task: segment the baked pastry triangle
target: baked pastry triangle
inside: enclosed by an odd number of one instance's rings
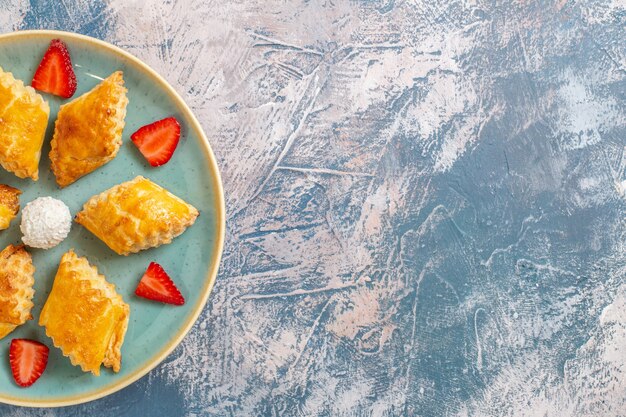
[[[16,216],[20,207],[19,200],[20,190],[4,184],[0,184],[0,231],[8,228],[11,222]]]
[[[24,85],[22,81],[16,80],[10,72],[5,72],[0,66],[0,166],[21,178],[30,178],[34,180],[38,180],[38,167],[49,116],[49,105],[32,87]]]
[[[99,238],[120,256],[169,243],[193,224],[199,214],[197,209],[146,178],[139,176],[132,180],[118,185],[100,194],[93,197],[84,204],[83,210],[76,215],[75,220]]]
[[[90,265],[86,258],[78,256],[71,250],[63,255],[51,291],[40,315],[39,324],[45,326],[47,335],[52,339],[55,346],[61,349],[64,355],[69,357],[72,364],[80,366],[83,371],[99,375],[101,363],[119,373],[121,362],[121,349],[129,320],[130,308],[117,293],[114,285],[106,281],[104,276],[99,274],[96,268]]]
[[[18,246],[10,245],[0,252],[0,338],[3,338],[18,326],[33,318],[30,312],[33,305],[32,300],[34,293],[33,289],[35,268],[33,265],[31,255],[25,250],[23,245]]]
[[[126,107],[128,103],[122,72],[118,71],[112,74],[93,89],[74,100],[60,107],[50,151],[51,167],[59,186],[65,187],[110,161],[115,157],[122,143],[122,133],[125,123]]]

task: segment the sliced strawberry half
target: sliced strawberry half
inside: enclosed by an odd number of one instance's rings
[[[12,339],[9,352],[10,364],[13,376],[17,384],[22,387],[27,387],[32,385],[43,373],[47,365],[49,350],[47,346],[37,341],[26,339]]]
[[[135,291],[135,295],[145,298],[169,304],[179,305],[183,305],[185,301],[183,296],[168,275],[158,263],[151,262],[145,273],[139,283]]]
[[[77,80],[72,65],[70,55],[65,43],[58,39],[53,39],[51,43],[36,71],[31,84],[37,90],[56,95],[65,98],[69,98],[73,96],[77,88]]]
[[[180,125],[175,117],[169,117],[142,127],[131,135],[131,139],[152,167],[156,167],[167,163],[171,158],[178,144],[180,137]]]

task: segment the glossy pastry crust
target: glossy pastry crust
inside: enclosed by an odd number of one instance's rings
[[[59,186],[65,187],[110,161],[115,157],[122,143],[122,132],[125,124],[126,108],[128,101],[126,94],[127,90],[124,86],[123,73],[119,71],[111,75],[91,90],[71,102],[61,106],[56,123],[50,151],[51,167]]]
[[[20,205],[19,200],[20,190],[4,184],[0,184],[0,231],[8,228],[11,222],[16,216],[19,211]]]
[[[18,246],[10,245],[0,252],[0,338],[4,337],[18,326],[24,323],[28,320],[32,319],[31,310],[33,306],[32,300],[34,293],[33,289],[35,268],[33,265],[31,255],[25,250],[23,245]]]
[[[0,166],[21,178],[30,178],[34,180],[38,180],[38,167],[49,116],[49,104],[32,87],[24,85],[22,81],[16,80],[10,72],[5,72],[0,66]]]
[[[101,364],[118,372],[121,365],[121,348],[128,325],[130,311],[129,307],[115,290],[115,286],[105,280],[104,276],[99,274],[96,268],[90,265],[86,258],[79,257],[70,249],[62,258],[49,296],[40,315],[39,324],[45,326],[47,335],[52,339],[55,346],[61,349],[64,355],[69,357],[73,365],[79,365],[83,371],[99,375]]]
[[[85,203],[82,211],[77,214],[75,220],[85,227],[109,246],[112,250],[121,255],[125,255],[169,243],[194,223],[199,213],[197,209],[146,178],[139,176],[134,179],[116,186],[100,194],[93,197]]]

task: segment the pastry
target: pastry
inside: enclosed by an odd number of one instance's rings
[[[105,280],[105,276],[98,274],[97,268],[90,265],[86,258],[79,257],[71,250],[63,255],[51,291],[40,315],[39,324],[45,327],[46,333],[52,340],[55,346],[61,349],[64,355],[68,357],[73,365],[79,365],[83,371],[99,375],[101,364],[119,373],[121,362],[121,348],[129,321],[129,307],[115,290],[115,286]]]
[[[0,338],[4,337],[12,331],[18,326],[25,323],[28,320],[32,319],[30,312],[33,305],[32,300],[34,293],[33,289],[35,268],[33,265],[31,255],[25,250],[23,245],[17,246],[9,245],[0,254]]]
[[[122,143],[122,134],[128,101],[122,71],[114,73],[90,91],[60,107],[50,151],[51,167],[59,186],[65,187],[110,161],[115,157]]]
[[[23,82],[15,79],[10,72],[5,72],[0,66],[0,166],[21,178],[38,179],[38,167],[49,115],[49,105],[32,87],[24,86]]]
[[[93,197],[84,204],[83,210],[76,215],[75,220],[99,238],[120,256],[169,243],[194,223],[199,213],[195,208],[148,179],[139,176],[134,179],[116,186],[100,194]]]
[[[0,231],[8,228],[11,222],[16,216],[20,207],[19,200],[20,190],[4,184],[0,184]]]

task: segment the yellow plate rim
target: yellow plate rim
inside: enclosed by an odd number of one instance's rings
[[[196,134],[204,146],[205,155],[209,163],[210,176],[216,195],[215,208],[217,219],[217,241],[211,256],[212,262],[209,266],[207,279],[200,298],[194,307],[191,315],[178,332],[163,349],[154,356],[152,360],[143,367],[117,381],[90,394],[70,396],[53,400],[36,401],[0,394],[0,402],[13,405],[32,407],[60,407],[81,404],[104,397],[120,390],[141,378],[163,361],[179,344],[195,323],[206,303],[214,285],[222,255],[225,233],[225,205],[221,178],[215,157],[205,134],[201,126],[192,111],[177,92],[166,80],[150,67],[138,58],[116,46],[104,41],[88,36],[70,32],[51,30],[25,30],[0,35],[0,42],[4,42],[19,38],[30,37],[61,38],[89,44],[100,49],[105,49],[124,58],[141,70],[147,72],[170,97],[186,114],[189,119]]]

